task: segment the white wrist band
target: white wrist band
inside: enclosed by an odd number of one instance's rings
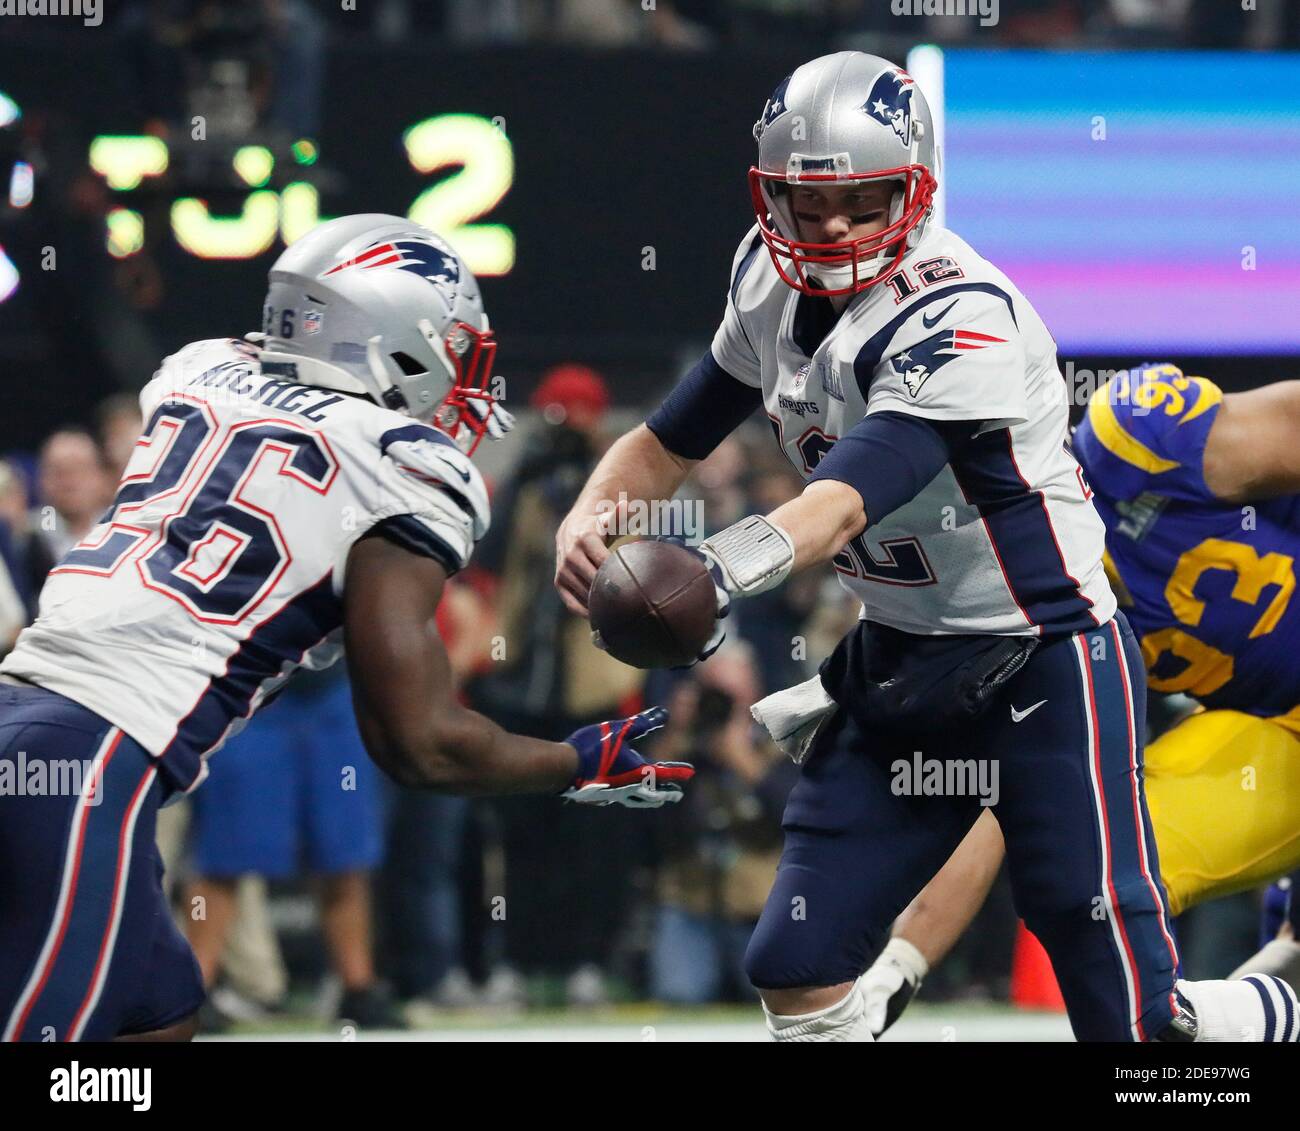
[[[749,596],[766,591],[782,583],[790,573],[794,560],[794,544],[788,533],[762,515],[751,515],[704,541],[700,548],[712,556],[721,567],[728,591],[739,596]]]
[[[923,954],[909,941],[901,937],[893,937],[879,956],[878,962],[889,962],[902,972],[913,985],[918,985],[929,971],[929,965]]]

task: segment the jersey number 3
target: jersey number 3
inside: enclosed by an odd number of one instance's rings
[[[291,420],[255,420],[219,427],[208,404],[183,397],[158,407],[139,441],[113,504],[93,534],[71,550],[54,571],[109,577],[132,557],[143,585],[182,603],[199,621],[236,625],[255,610],[293,561],[275,514],[274,505],[286,486],[325,495],[338,471],[338,462],[324,437]]]
[[[1274,631],[1284,614],[1297,586],[1292,557],[1272,551],[1261,556],[1252,545],[1211,537],[1182,554],[1165,587],[1165,599],[1178,622],[1190,629],[1200,628],[1208,604],[1196,595],[1196,586],[1205,572],[1222,571],[1235,575],[1226,609],[1261,610],[1247,631],[1240,620],[1232,633],[1237,647]],[[1170,626],[1145,635],[1141,641],[1150,687],[1163,692],[1186,691],[1202,697],[1215,693],[1233,678],[1234,657],[1185,630]],[[1156,665],[1166,651],[1184,662],[1182,668],[1172,675],[1156,675]]]

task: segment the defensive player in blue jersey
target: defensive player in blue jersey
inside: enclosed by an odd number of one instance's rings
[[[782,451],[808,483],[800,496],[768,515],[753,515],[707,539],[701,548],[720,588],[719,607],[779,585],[792,573],[831,560],[864,611],[817,678],[754,707],[802,765],[784,814],[785,851],[747,953],[746,967],[776,1041],[870,1040],[859,978],[893,920],[960,843],[990,800],[1005,831],[1017,900],[1059,968],[1074,1033],[1086,1040],[1296,1038],[1295,993],[1275,978],[1254,984],[1181,980],[1140,776],[1146,691],[1141,654],[1103,569],[1104,530],[1067,443],[1069,402],[1050,332],[1015,283],[961,238],[931,221],[940,166],[933,118],[914,79],[883,58],[843,51],[801,65],[772,92],[754,128],[759,157],[749,176],[755,223],[736,249],[720,324],[710,349],[646,422],[610,447],[558,533],[557,584],[572,609],[581,612],[606,546],[608,505],[622,494],[647,501],[671,496],[688,472],[752,411],[764,410]],[[899,781],[895,760],[919,752],[951,787]],[[976,763],[1000,771],[999,798],[957,786],[956,771]],[[1295,1024],[1267,1026],[1268,1013],[1285,1013]]]
[[[1260,885],[1300,866],[1300,601],[1295,600],[1296,562],[1300,555],[1300,382],[1290,381],[1227,396],[1213,383],[1165,364],[1119,374],[1093,396],[1072,441],[1107,527],[1107,570],[1140,642],[1151,688],[1194,695],[1202,706],[1147,748],[1147,796],[1171,910],[1176,914],[1196,903]],[[1002,860],[1002,832],[989,814],[895,925],[894,937],[864,982],[876,1031],[894,1019],[924,973],[952,946],[981,904]],[[1300,945],[1281,939],[1242,968],[1295,977]]]

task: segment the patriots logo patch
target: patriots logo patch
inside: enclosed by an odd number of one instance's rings
[[[882,124],[890,127],[904,148],[911,146],[914,134],[912,104],[915,82],[911,77],[901,70],[887,70],[881,72],[874,82],[867,100],[860,109]]]
[[[447,249],[423,240],[405,239],[378,243],[360,253],[333,266],[323,273],[323,278],[347,269],[368,270],[388,268],[410,271],[428,280],[451,299],[454,295],[460,280],[460,267],[456,256]]]
[[[953,329],[943,331],[913,346],[908,350],[891,359],[891,364],[913,398],[917,397],[922,386],[934,372],[957,356],[1003,343],[1007,340],[973,330]]]
[[[788,108],[785,103],[785,96],[792,76],[786,76],[773,92],[767,101],[763,111],[753,128],[753,135],[756,140],[760,139],[763,133],[777,117],[786,112]]]

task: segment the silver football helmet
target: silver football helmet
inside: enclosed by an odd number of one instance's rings
[[[364,395],[380,404],[437,425],[471,452],[487,430],[497,407],[487,387],[496,348],[476,280],[452,248],[430,229],[398,216],[360,213],[323,223],[289,246],[272,266],[264,310],[262,368],[267,373],[281,373],[302,384]]]
[[[759,151],[758,162],[749,172],[751,192],[760,230],[778,272],[788,285],[811,295],[851,295],[883,281],[923,233],[931,211],[940,163],[930,109],[912,77],[883,58],[848,50],[817,58],[799,67],[774,90],[753,130]],[[897,181],[887,228],[878,234],[838,243],[802,242],[790,202],[790,186],[801,183],[838,184],[882,180]]]

